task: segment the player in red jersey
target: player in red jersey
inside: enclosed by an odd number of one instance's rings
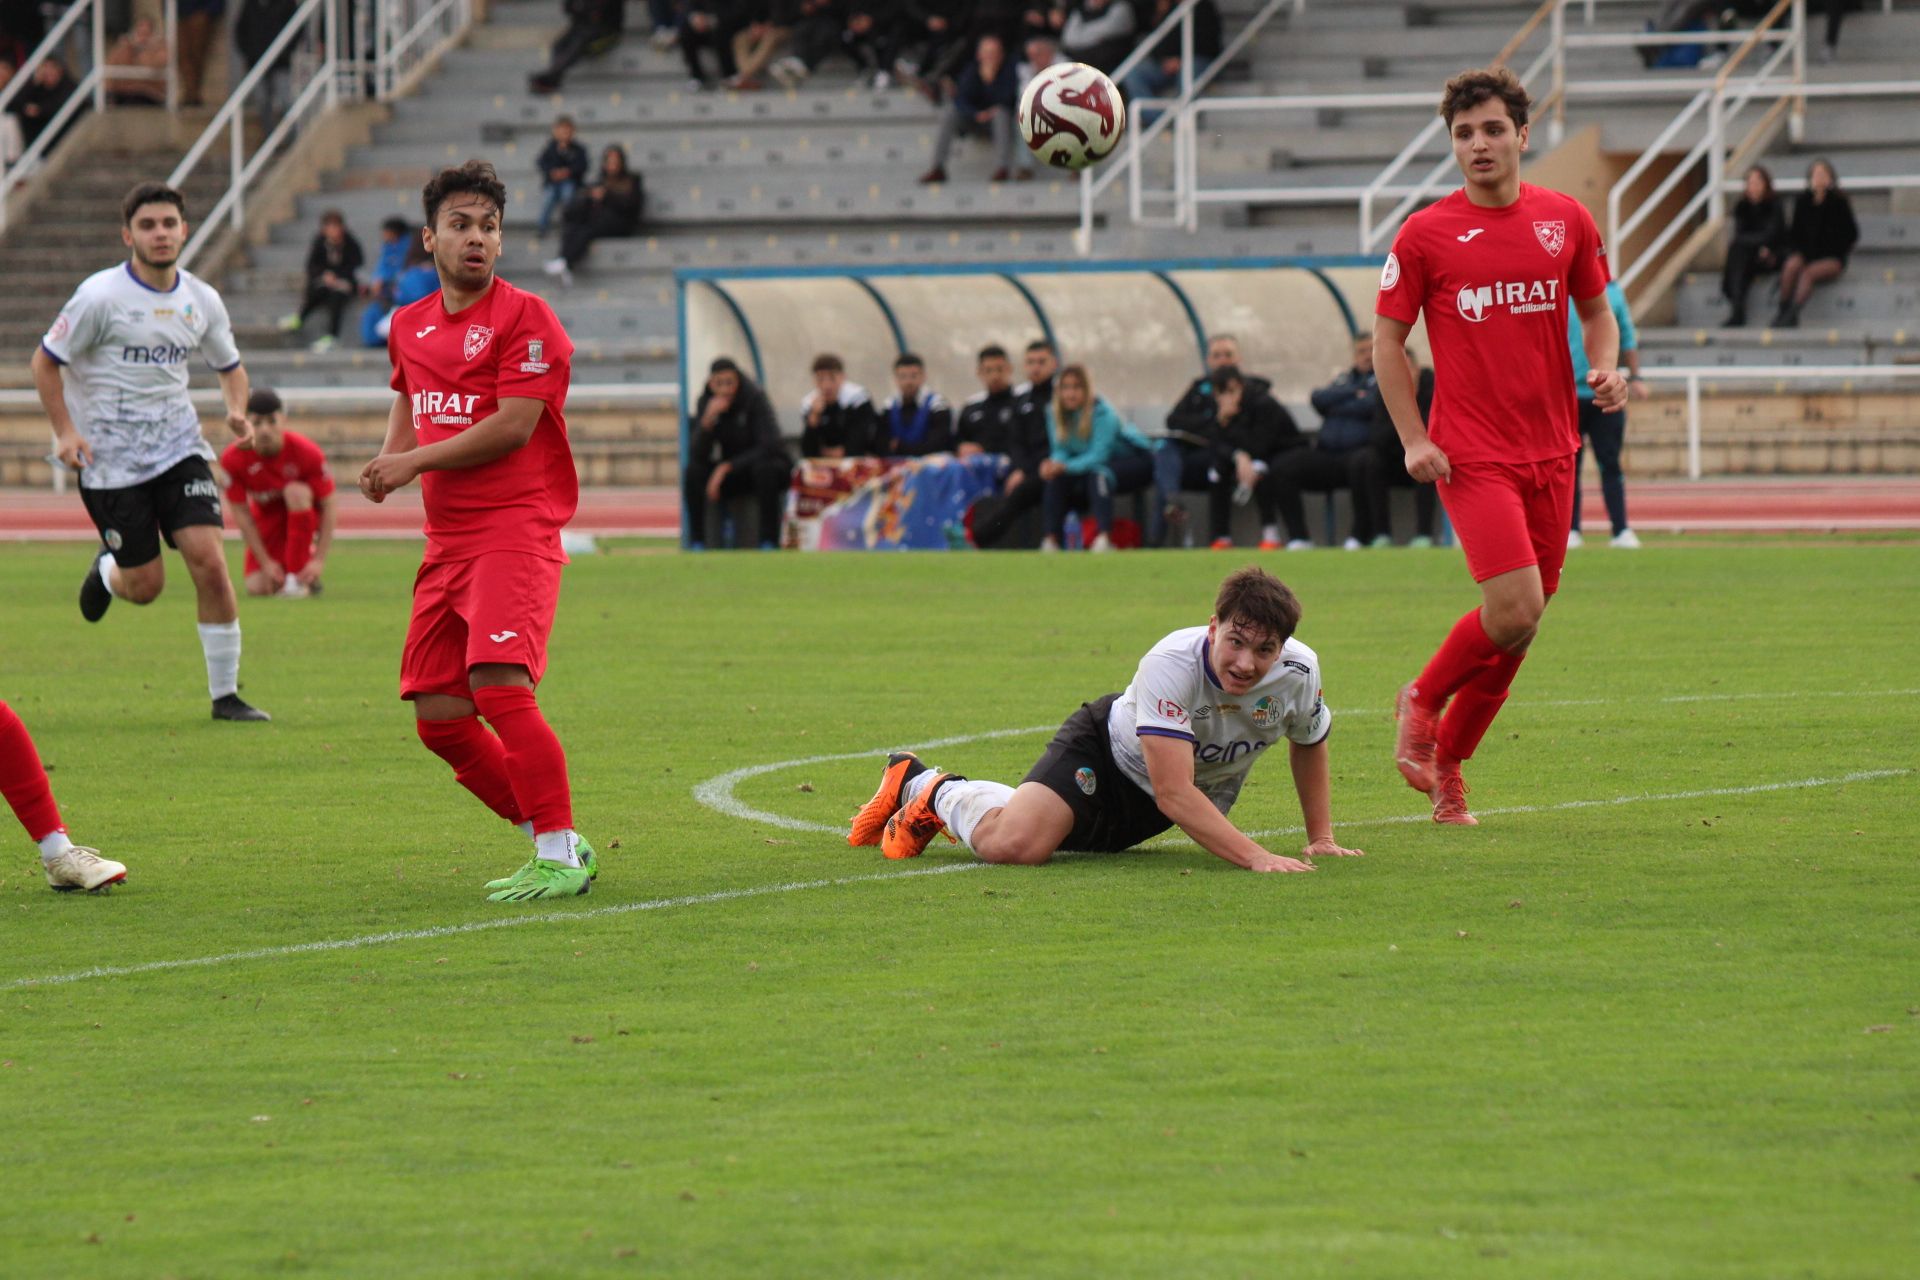
[[[382,452],[360,473],[360,490],[375,503],[418,477],[422,483],[427,544],[402,661],[401,697],[413,701],[420,738],[488,808],[534,836],[535,854],[516,874],[489,883],[491,901],[514,901],[585,894],[597,869],[593,850],[574,830],[565,754],[535,700],[565,562],[559,532],[576,511],[579,487],[562,414],[574,347],[546,302],[495,277],[507,193],[491,165],[476,160],[439,172],[423,189],[425,247],[434,258],[442,289],[394,313],[388,343],[396,395]]]
[[[272,388],[255,387],[250,394],[246,413],[254,428],[251,440],[230,445],[219,460],[227,478],[226,502],[247,549],[244,570],[244,589],[253,597],[280,594],[298,598],[320,591],[322,574],[334,534],[337,512],[334,481],[320,447],[302,434],[287,429],[283,402]]]
[[[1461,772],[1505,700],[1559,579],[1566,550],[1579,438],[1570,350],[1564,338],[1570,305],[1581,317],[1595,403],[1605,413],[1624,405],[1628,385],[1616,367],[1619,334],[1604,293],[1609,276],[1604,247],[1589,211],[1567,195],[1520,182],[1520,159],[1528,140],[1529,96],[1510,70],[1464,72],[1447,83],[1441,106],[1466,186],[1406,220],[1384,267],[1377,302],[1377,376],[1414,480],[1437,485],[1483,597],[1482,605],[1461,618],[1419,676],[1401,690],[1397,704],[1396,765],[1411,786],[1429,794],[1436,822],[1474,825]],[[1436,377],[1430,428],[1423,425],[1405,345],[1412,324],[1424,314]]]
[[[57,891],[97,891],[125,881],[127,869],[123,864],[100,857],[99,850],[71,843],[38,752],[25,726],[4,700],[0,700],[0,791],[31,839],[38,845],[49,886]]]

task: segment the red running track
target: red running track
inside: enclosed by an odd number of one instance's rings
[[[1630,482],[1628,501],[1631,524],[1640,531],[1821,530],[1920,529],[1920,476],[1880,476]],[[604,536],[677,536],[680,515],[678,493],[671,488],[603,488],[584,490],[573,529]],[[95,540],[96,534],[75,491],[0,489],[0,540]],[[418,535],[422,517],[416,489],[375,505],[349,492],[342,495],[338,533],[346,538],[392,538]],[[1589,533],[1606,533],[1607,520],[1597,484],[1589,481],[1583,491],[1582,523]]]

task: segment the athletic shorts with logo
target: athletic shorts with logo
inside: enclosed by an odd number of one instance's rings
[[[522,665],[537,685],[545,672],[547,644],[556,610],[564,562],[532,554],[494,550],[468,559],[423,563],[416,577],[412,615],[402,656],[401,697],[408,700],[432,693],[471,698],[470,668],[485,664]]]
[[[1113,758],[1107,726],[1112,704],[1123,695],[1115,692],[1082,706],[1067,719],[1022,782],[1037,782],[1051,790],[1069,805],[1075,817],[1073,829],[1059,847],[1069,851],[1120,851],[1167,831],[1172,825],[1149,794],[1127,777]]]
[[[1567,551],[1578,454],[1568,456],[1529,463],[1478,462],[1452,465],[1450,478],[1436,486],[1476,582],[1537,564],[1546,596],[1556,593]]]
[[[206,458],[190,455],[153,478],[127,488],[81,489],[82,502],[118,566],[134,569],[159,557],[162,537],[168,546],[177,546],[174,535],[179,529],[195,526],[223,527],[218,487]]]

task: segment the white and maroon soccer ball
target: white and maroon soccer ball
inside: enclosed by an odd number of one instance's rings
[[[1019,102],[1017,122],[1026,145],[1045,165],[1079,171],[1108,156],[1118,145],[1126,129],[1126,109],[1114,81],[1096,68],[1082,63],[1058,63],[1040,70],[1028,83]]]

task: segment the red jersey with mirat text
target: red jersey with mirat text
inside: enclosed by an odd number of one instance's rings
[[[285,485],[296,481],[308,485],[316,499],[326,499],[335,491],[335,483],[327,467],[323,450],[304,435],[289,430],[282,433],[282,448],[271,458],[236,444],[229,445],[221,455],[220,463],[228,478],[225,496],[235,507],[251,504],[257,508],[277,507],[282,501]]]
[[[425,508],[426,564],[467,559],[495,551],[522,552],[564,562],[559,533],[577,509],[578,483],[563,416],[573,345],[546,301],[497,278],[484,296],[457,314],[448,314],[440,291],[398,310],[393,316],[388,344],[393,370],[391,388],[410,398],[414,428],[421,446],[449,439],[495,413],[502,398],[536,398],[545,404],[532,437],[523,447],[477,467],[426,472],[420,476]]]
[[[1567,332],[1572,301],[1602,294],[1609,277],[1604,245],[1590,213],[1576,199],[1522,182],[1517,201],[1500,209],[1474,205],[1462,189],[1412,216],[1403,224],[1383,270],[1376,308],[1378,315],[1412,324],[1424,313],[1436,380],[1428,433],[1452,464],[1483,462],[1528,463],[1574,454],[1579,447],[1576,396]]]

